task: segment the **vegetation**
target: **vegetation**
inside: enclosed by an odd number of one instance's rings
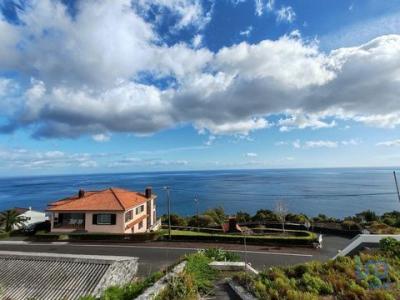
[[[319,262],[312,262],[286,267],[274,267],[263,271],[257,277],[244,273],[237,275],[234,279],[246,288],[259,299],[338,299],[383,299],[392,300],[400,298],[400,242],[389,238],[381,240],[381,247],[380,251],[364,253],[354,257],[343,257],[323,263]]]
[[[135,298],[141,294],[146,289],[151,286],[163,276],[164,276],[165,272],[155,272],[148,277],[142,280],[138,280],[128,284],[121,286],[113,286],[106,289],[99,299],[102,300],[131,300]],[[80,298],[80,300],[96,300],[96,298],[92,296],[85,296]]]
[[[20,216],[19,215],[17,211],[12,209],[13,210],[7,210],[1,213],[0,214],[0,226],[2,226],[6,232],[10,232],[12,231],[14,227],[22,227],[25,221],[25,218]]]
[[[187,300],[198,299],[199,293],[203,298],[213,294],[214,281],[216,280],[218,272],[210,267],[209,263],[216,260],[219,261],[235,261],[240,257],[236,254],[219,249],[212,248],[210,249],[202,250],[194,254],[188,255],[186,258],[187,263],[183,273],[176,277],[169,280],[167,288],[156,298],[159,300],[180,300],[182,299]]]
[[[286,245],[290,244],[301,245],[311,245],[316,242],[317,238],[316,234],[311,232],[305,231],[300,231],[286,230],[286,234],[282,235],[270,234],[246,235],[246,242],[249,244],[271,244]],[[171,236],[173,240],[190,241],[211,241],[216,242],[239,243],[243,243],[244,239],[244,234],[215,233],[201,232],[196,231],[178,230],[171,230]]]

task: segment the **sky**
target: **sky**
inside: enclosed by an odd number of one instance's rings
[[[347,0],[331,1],[291,0],[108,0],[100,1],[40,0],[34,1],[0,0],[0,176],[148,171],[271,168],[363,167],[400,166],[400,0]]]

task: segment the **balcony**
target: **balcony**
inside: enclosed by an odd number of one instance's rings
[[[53,227],[56,229],[60,229],[79,230],[84,230],[85,228],[85,214],[79,213],[59,213],[58,216],[55,216],[54,221]]]

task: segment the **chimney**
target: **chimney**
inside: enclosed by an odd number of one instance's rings
[[[86,192],[82,189],[80,189],[78,193],[78,197],[80,198],[84,197],[85,193]]]
[[[147,198],[151,198],[152,194],[152,188],[150,187],[146,187],[145,192],[145,197]]]

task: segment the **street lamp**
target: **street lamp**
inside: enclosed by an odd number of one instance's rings
[[[197,224],[197,230],[199,233],[199,227],[200,229],[199,222],[199,199],[196,197],[195,196],[194,200],[196,207]]]
[[[168,230],[169,240],[171,240],[171,224],[170,207],[170,187],[166,186],[164,188],[165,192],[166,190],[166,195],[168,206],[167,205],[168,211]]]

